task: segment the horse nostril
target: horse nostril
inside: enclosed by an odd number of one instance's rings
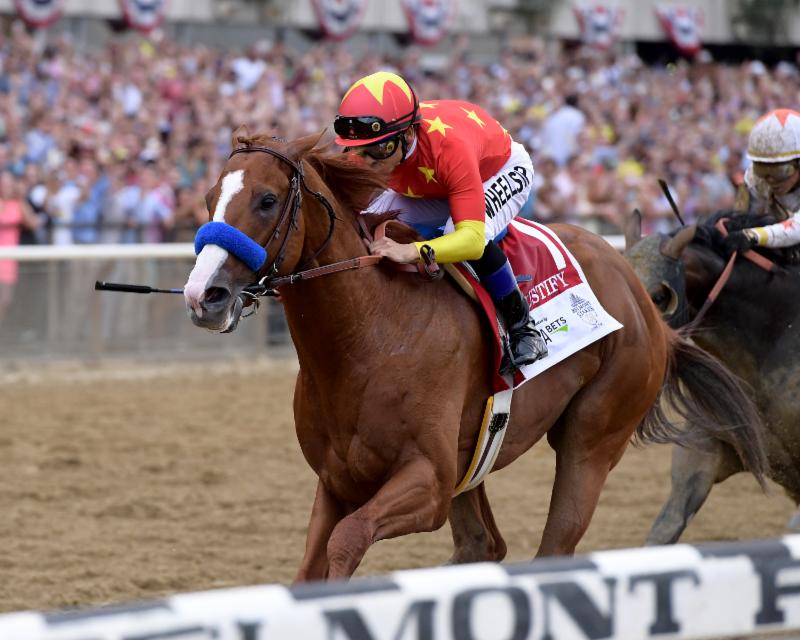
[[[205,290],[204,305],[214,305],[224,303],[231,295],[228,289],[221,287],[211,287]]]

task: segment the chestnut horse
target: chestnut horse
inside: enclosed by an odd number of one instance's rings
[[[298,580],[350,577],[375,541],[440,528],[449,517],[454,543],[452,562],[502,560],[507,548],[493,518],[484,485],[454,497],[454,489],[470,463],[492,381],[494,364],[487,323],[473,302],[447,279],[431,283],[382,265],[309,279],[280,280],[280,291],[300,366],[294,397],[296,432],[303,454],[319,478]],[[602,306],[625,326],[540,374],[515,392],[506,438],[493,470],[509,465],[544,436],[556,453],[556,477],[538,555],[572,554],[587,528],[609,471],[618,463],[633,435],[644,441],[680,441],[683,435],[666,418],[659,404],[666,398],[692,423],[749,430],[758,426],[758,416],[736,378],[717,362],[668,328],[625,259],[600,237],[571,225],[551,226],[580,263]],[[229,331],[239,322],[244,288],[259,279],[337,263],[366,254],[356,217],[385,182],[347,156],[313,148],[318,136],[288,142],[236,133],[233,153],[206,199],[214,221],[235,228],[268,252],[257,272],[216,244],[203,247],[184,291],[193,323],[213,331]],[[753,440],[749,459],[760,460],[759,442]]]

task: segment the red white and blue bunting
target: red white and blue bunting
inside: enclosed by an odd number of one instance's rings
[[[148,32],[160,25],[164,19],[165,15],[165,8],[167,0],[119,0],[120,5],[123,15],[128,26],[142,32]]]
[[[403,0],[403,7],[408,20],[412,39],[419,44],[428,45],[435,45],[445,36],[455,13],[455,0]]]
[[[615,42],[622,25],[624,13],[621,8],[608,6],[600,3],[591,5],[577,6],[573,7],[574,13],[579,26],[583,43],[601,49],[609,49]]]
[[[26,24],[34,28],[42,28],[50,25],[60,18],[63,7],[63,0],[14,0],[14,4],[17,12]]]
[[[702,46],[703,13],[701,9],[679,5],[675,6],[659,6],[654,9],[662,27],[676,48],[682,53],[688,56],[693,56],[699,52]]]
[[[313,6],[322,31],[326,38],[340,41],[349,38],[360,26],[366,5],[366,0],[313,0]]]

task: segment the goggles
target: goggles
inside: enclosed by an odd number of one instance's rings
[[[356,147],[346,147],[345,152],[353,151],[361,155],[366,155],[376,160],[385,160],[392,156],[396,151],[399,145],[399,135],[386,140],[372,145],[367,145]]]
[[[352,140],[368,140],[382,137],[386,134],[403,131],[417,121],[418,105],[414,94],[414,107],[412,111],[388,123],[382,118],[375,116],[347,116],[337,115],[334,120],[334,131],[339,137]]]
[[[353,140],[362,140],[380,137],[385,134],[404,130],[413,123],[409,118],[414,112],[407,114],[397,121],[391,123],[387,123],[379,117],[367,116],[353,117],[337,116],[334,121],[334,130],[336,134],[343,138]]]
[[[756,176],[772,183],[779,183],[789,179],[798,172],[798,164],[794,161],[789,162],[773,163],[753,162],[753,171]]]

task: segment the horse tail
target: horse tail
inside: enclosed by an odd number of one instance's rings
[[[762,436],[765,428],[745,383],[719,361],[689,341],[685,334],[671,331],[668,340],[669,358],[665,379],[657,400],[636,431],[636,438],[639,442],[672,443],[691,448],[706,449],[713,440],[723,441],[733,447],[745,468],[756,477],[762,488],[766,488],[765,477],[769,467]],[[665,403],[687,423],[683,430],[675,426],[665,413]]]

